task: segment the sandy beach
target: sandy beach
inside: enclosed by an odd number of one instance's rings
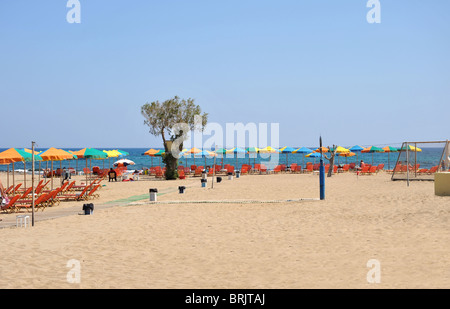
[[[434,182],[413,182],[409,188],[404,181],[390,181],[390,175],[382,172],[372,176],[357,176],[353,173],[342,173],[326,179],[326,201],[319,201],[319,179],[317,175],[307,174],[249,175],[216,183],[214,189],[201,187],[199,178],[171,181],[104,182],[98,199],[91,201],[96,205],[92,216],[80,215],[83,202],[63,202],[59,205],[36,213],[36,225],[31,228],[15,228],[15,214],[0,214],[2,262],[0,266],[0,288],[157,288],[219,288],[230,289],[267,288],[271,289],[326,288],[450,288],[450,204],[448,198],[434,196]],[[370,269],[366,263],[373,258],[380,262],[381,283],[369,283],[366,276]],[[80,283],[68,283],[67,273],[72,269],[66,265],[72,258],[80,262]],[[148,188],[158,188],[158,204],[149,204]],[[187,186],[185,194],[178,194],[178,185]],[[6,174],[1,174],[2,183],[6,183]],[[78,182],[84,178],[76,176]]]

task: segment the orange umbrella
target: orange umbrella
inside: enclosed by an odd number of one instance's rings
[[[322,147],[320,148],[319,146],[319,148],[314,151],[316,152],[320,152],[321,148],[322,150],[323,153],[329,152],[329,149],[326,147]]]
[[[60,165],[62,165],[61,161],[63,160],[72,159],[74,158],[74,154],[61,149],[59,149],[52,147],[40,153],[40,155],[44,161],[51,161],[51,188],[53,191],[53,161],[60,161]]]

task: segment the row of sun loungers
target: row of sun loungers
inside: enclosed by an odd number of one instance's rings
[[[97,177],[91,184],[81,185],[75,185],[75,181],[65,183],[52,191],[47,188],[48,182],[44,185],[42,181],[35,187],[35,210],[39,210],[43,211],[46,207],[58,206],[63,201],[84,201],[100,197],[97,191],[101,188],[101,182],[105,177]],[[24,210],[28,212],[32,211],[32,196],[31,198],[32,189],[31,187],[22,192],[18,191],[14,194],[12,194],[8,204],[1,207],[1,212],[12,213],[24,211]],[[14,192],[14,188],[12,191],[8,188],[9,192]]]

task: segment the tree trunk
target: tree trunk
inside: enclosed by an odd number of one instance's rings
[[[333,149],[335,149],[331,153],[329,158],[325,156],[326,159],[330,161],[329,162],[330,166],[327,175],[327,177],[332,177],[334,168],[334,163],[336,152],[337,146],[333,145]]]

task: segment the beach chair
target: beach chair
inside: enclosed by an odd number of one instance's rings
[[[354,170],[356,168],[356,164],[354,163],[350,163],[349,166],[349,170]]]
[[[313,170],[313,165],[311,164],[307,164],[306,169],[307,170],[303,172],[309,173],[313,173],[314,169]]]
[[[163,178],[163,171],[161,169],[157,169],[155,175],[156,178]]]
[[[369,172],[370,167],[368,165],[364,165],[360,172],[361,175],[367,175]]]
[[[197,167],[196,165],[192,165],[190,166],[191,172],[196,172],[194,171],[198,168]]]
[[[1,211],[7,213],[11,213],[16,211],[15,205],[17,201],[21,196],[22,195],[17,195],[10,199],[9,204],[1,206]]]
[[[281,165],[277,165],[273,170],[274,173],[280,173],[282,168]]]
[[[350,164],[345,164],[342,169],[342,172],[349,172],[350,168]]]
[[[8,191],[8,195],[14,195],[15,193],[16,192],[17,192],[20,187],[21,187],[22,183],[17,184],[9,193]]]
[[[32,205],[32,201],[28,201],[28,203],[16,203],[15,206],[16,212],[20,211],[20,210],[24,209],[28,212],[32,211],[33,206]],[[43,203],[47,197],[47,194],[46,194],[40,196],[35,200],[34,207],[37,210],[41,209],[43,211],[44,208]],[[48,193],[49,196],[51,194],[49,193]]]
[[[59,196],[58,199],[67,201],[68,200],[72,200],[76,201],[87,200],[86,194],[88,190],[88,189],[92,187],[92,185],[88,185],[90,186],[86,186],[80,193],[76,194],[64,194]],[[97,186],[99,186],[98,184]]]
[[[234,168],[235,170],[234,166],[228,166],[227,169],[227,173],[232,173],[234,176]]]
[[[214,169],[210,168],[208,170],[207,176],[213,176]]]
[[[384,170],[384,166],[386,165],[383,164],[379,164],[377,167],[377,171]]]
[[[184,167],[183,169],[179,169],[178,172],[179,179],[186,179],[185,173],[184,171]]]
[[[267,175],[268,171],[268,168],[263,164],[261,164],[260,171],[260,173],[266,173]]]
[[[430,170],[426,173],[430,175],[436,173],[439,167],[438,166],[434,166],[431,168],[430,169]]]
[[[101,185],[95,185],[97,186],[93,186],[91,190],[86,194],[86,198],[87,200],[90,199],[99,198],[99,194],[97,193],[95,193],[98,189],[100,186]]]
[[[241,170],[241,175],[244,175],[248,174],[249,170],[248,166],[246,165],[247,166],[243,166]]]
[[[295,171],[293,172],[298,173],[302,173],[302,166],[298,165],[295,167]]]
[[[295,172],[296,171],[296,167],[299,165],[296,163],[292,163],[290,166],[290,170],[291,172]]]
[[[366,173],[369,175],[373,175],[377,173],[378,171],[377,166],[372,166],[368,169],[370,170]]]

